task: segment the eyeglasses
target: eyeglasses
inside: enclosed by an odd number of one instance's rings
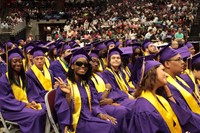
[[[184,60],[180,57],[176,59],[172,59],[166,61],[182,61]]]
[[[84,62],[77,61],[75,64],[75,65],[80,67],[84,65],[84,67],[88,67],[90,65],[88,63],[84,63]]]

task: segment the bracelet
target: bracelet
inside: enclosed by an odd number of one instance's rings
[[[168,99],[174,96],[172,95],[171,95],[167,97]]]

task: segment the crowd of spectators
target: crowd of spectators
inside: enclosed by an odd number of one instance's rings
[[[171,38],[175,38],[179,41],[183,40],[181,39],[187,40],[189,34],[194,20],[197,14],[197,10],[199,5],[198,0],[178,1],[147,2],[135,1],[128,1],[121,3],[117,3],[116,5],[107,3],[101,3],[89,2],[85,4],[71,4],[66,0],[65,8],[59,10],[55,8],[56,2],[57,1],[49,0],[46,1],[40,1],[40,3],[33,1],[18,2],[16,6],[11,3],[9,12],[6,18],[6,20],[2,20],[1,27],[9,28],[9,25],[14,26],[18,23],[24,20],[28,21],[31,19],[51,19],[53,13],[54,15],[55,19],[59,19],[59,15],[63,15],[66,20],[65,26],[60,28],[56,27],[51,30],[53,39],[63,38],[67,40],[72,38],[89,40],[90,38],[107,39],[112,38],[135,39],[149,39],[153,41],[161,40],[165,40]]]

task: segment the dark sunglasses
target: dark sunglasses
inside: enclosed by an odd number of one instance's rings
[[[83,65],[86,67],[90,66],[89,65],[89,63],[86,63],[78,61],[74,64],[77,66],[81,67]]]

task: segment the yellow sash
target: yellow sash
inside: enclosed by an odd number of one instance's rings
[[[135,89],[135,87],[131,81],[129,81],[130,79],[130,75],[129,74],[131,73],[128,67],[126,65],[126,70],[123,69],[124,75],[125,73],[126,80],[128,84],[131,89]],[[128,69],[129,73],[127,71]]]
[[[159,100],[159,102],[156,98],[151,92],[147,90],[148,91],[143,91],[141,95],[141,97],[142,97],[149,101],[156,109],[159,113],[166,123],[171,133],[182,133],[182,130],[178,120],[176,116],[168,102],[163,97],[156,95]],[[175,121],[176,125],[174,127],[174,123]],[[162,105],[160,103],[161,101]]]
[[[186,90],[179,84],[169,75],[168,74],[167,80],[169,83],[175,87],[176,87],[176,89],[180,92],[187,104],[194,113],[200,114],[200,108],[195,99],[192,95],[193,94],[191,94]],[[180,78],[177,79],[180,80]]]
[[[73,117],[73,121],[72,124],[74,129],[74,133],[76,132],[76,128],[79,120],[81,109],[82,104],[81,101],[81,97],[77,84],[74,84],[69,80],[67,79],[69,87],[70,85],[71,91],[73,93],[71,93],[74,104],[73,116],[71,117]],[[90,111],[92,111],[91,102],[91,94],[90,89],[88,85],[86,85],[85,87],[84,85],[88,98],[88,99]]]
[[[102,78],[98,75],[94,73],[91,79],[93,82],[97,91],[99,92],[97,93],[104,92],[106,88],[106,87],[104,82]],[[98,84],[97,82],[98,80]],[[95,78],[96,78],[96,79],[95,80]]]
[[[23,102],[28,103],[29,103],[26,92],[26,88],[24,89],[20,88],[22,87],[22,81],[20,77],[20,86],[18,86],[15,84],[11,84],[12,91],[14,95],[15,99],[16,99]],[[37,103],[38,107],[38,109],[32,108],[36,110],[41,110],[42,108],[41,104],[39,103]],[[7,79],[9,79],[8,76],[8,72],[6,72]]]
[[[50,65],[50,62],[47,57],[44,57],[46,66],[48,69]]]
[[[187,69],[186,71],[185,69],[186,74],[189,76],[193,83],[195,88],[194,89],[194,95],[198,98],[196,99],[200,100],[199,97],[200,99],[199,90],[199,89],[195,81],[194,74],[193,76],[192,72]],[[199,100],[199,102],[200,102],[200,101]]]
[[[99,72],[103,72],[104,69],[101,63],[99,63],[98,70]]]
[[[58,58],[58,60],[64,69],[66,73],[68,72],[68,68],[66,66],[63,61],[62,62],[60,58]]]
[[[122,75],[123,74],[119,73],[119,76],[115,73],[109,68],[106,68],[107,70],[111,72],[114,76],[119,87],[119,88],[127,94],[129,94],[128,91],[128,87],[125,82],[123,78],[122,79]]]
[[[38,80],[46,91],[48,91],[52,90],[52,85],[51,76],[48,70],[45,65],[43,66],[44,76],[42,73],[34,64],[31,68]]]

